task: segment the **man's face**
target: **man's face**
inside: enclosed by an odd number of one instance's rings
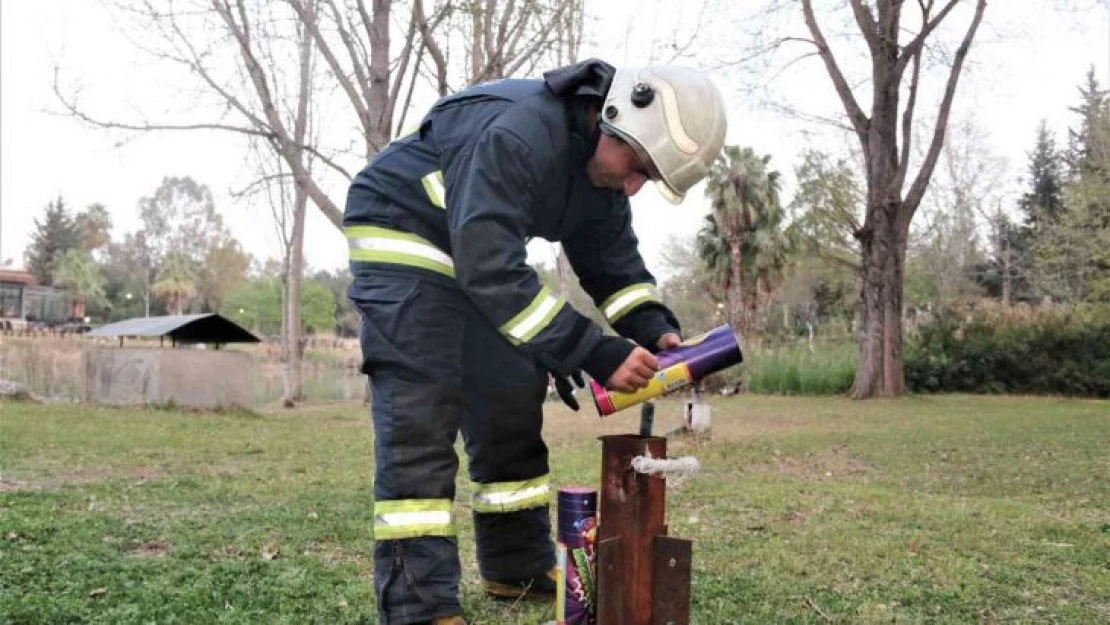
[[[595,152],[586,165],[586,172],[592,184],[597,187],[623,191],[629,197],[635,195],[649,178],[647,173],[648,169],[630,145],[615,137],[601,133]]]

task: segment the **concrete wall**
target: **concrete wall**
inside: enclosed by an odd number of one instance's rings
[[[85,355],[86,401],[98,403],[130,405],[174,403],[183,406],[205,408],[228,406],[251,407],[254,403],[254,365],[252,357],[247,353],[221,350],[131,348],[96,347],[88,349]]]

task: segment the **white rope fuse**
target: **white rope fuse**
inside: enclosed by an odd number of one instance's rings
[[[700,471],[700,464],[696,458],[689,456],[674,458],[653,458],[649,452],[644,455],[635,457],[631,462],[632,469],[642,474],[656,476],[667,480],[669,486],[677,486]]]

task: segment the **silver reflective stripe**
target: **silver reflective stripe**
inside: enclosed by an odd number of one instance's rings
[[[387,540],[426,536],[455,536],[455,529],[452,508],[452,501],[448,499],[430,500],[397,500],[375,501],[373,531],[376,540]]]
[[[556,307],[559,303],[559,299],[549,293],[538,308],[528,316],[511,329],[509,333],[515,338],[520,340],[543,322],[552,309]]]
[[[658,300],[654,286],[649,284],[632,285],[618,293],[608,301],[604,303],[603,314],[610,323],[614,322],[634,307],[644,302]]]
[[[506,335],[516,344],[527,342],[544,329],[548,325],[565,303],[561,298],[554,295],[548,287],[543,287],[526,309],[500,327],[502,333]]]
[[[422,512],[396,512],[380,514],[375,517],[375,524],[396,527],[405,527],[415,525],[446,525],[452,522],[451,513],[446,511],[426,511]]]
[[[546,483],[542,485],[534,486],[516,491],[506,492],[489,492],[477,494],[475,498],[479,503],[497,506],[503,506],[523,501],[531,498],[546,497],[549,492],[549,487]]]
[[[549,475],[543,475],[538,477],[521,481],[479,484],[473,494],[472,507],[475,512],[484,514],[499,513],[505,513],[545,506],[549,504]]]
[[[350,250],[363,250],[396,253],[418,256],[446,266],[453,269],[453,261],[451,257],[434,247],[417,242],[397,239],[370,237],[348,239]]]

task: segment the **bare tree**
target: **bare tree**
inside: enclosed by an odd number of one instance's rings
[[[855,398],[901,395],[905,388],[902,358],[902,301],[904,262],[910,222],[922,199],[938,159],[946,133],[949,114],[962,68],[986,7],[986,0],[975,0],[974,11],[961,42],[951,57],[947,79],[938,107],[935,125],[920,167],[906,191],[915,115],[925,44],[961,0],[916,0],[920,13],[920,26],[905,44],[898,43],[906,28],[902,23],[903,0],[851,0],[851,9],[871,61],[870,82],[871,100],[869,112],[861,106],[855,89],[842,69],[814,13],[812,0],[801,0],[803,16],[814,45],[840,99],[864,155],[867,185],[867,205],[864,224],[856,233],[862,250],[860,327],[860,361],[851,393]]]
[[[283,389],[282,402],[285,407],[292,407],[304,398],[301,370],[302,354],[300,296],[304,269],[303,246],[308,194],[296,181],[296,175],[289,170],[287,155],[277,154],[264,142],[256,138],[251,141],[251,151],[254,156],[259,177],[238,196],[245,196],[265,192],[282,250],[281,297],[282,301],[281,358],[283,365]],[[293,147],[290,155],[311,177],[314,159],[312,152],[302,146],[318,142],[311,125],[315,117],[311,101],[318,81],[315,71],[315,40],[308,26],[318,10],[317,0],[305,0],[306,19],[295,24],[294,40],[288,46],[283,38],[267,32],[259,41],[257,54],[262,66],[268,69],[268,78],[273,87],[275,99],[282,107],[278,114],[292,130]],[[291,80],[288,91],[275,74],[294,60],[298,69],[295,82]]]
[[[352,174],[339,163],[339,156],[371,157],[387,144],[403,121],[427,53],[437,78],[435,88],[441,96],[455,87],[531,70],[558,49],[555,38],[565,31],[556,27],[582,0],[489,0],[464,4],[455,0],[441,0],[429,14],[423,0],[413,0],[406,4],[383,0],[327,0],[284,0],[277,2],[242,0],[199,0],[165,4],[146,0],[140,3],[117,3],[116,12],[125,19],[124,34],[156,60],[185,68],[196,81],[196,100],[190,104],[184,120],[152,120],[139,113],[138,119],[114,119],[91,112],[81,105],[76,93],[62,85],[57,67],[53,90],[64,109],[78,119],[96,127],[128,131],[215,130],[261,138],[284,162],[296,183],[333,224],[340,226],[343,212],[326,193],[322,178],[333,175],[349,182]],[[349,123],[338,123],[320,134],[323,143],[299,142],[276,94],[284,77],[283,66],[270,66],[259,50],[270,39],[295,40],[299,27],[312,36],[330,82],[319,84],[311,97],[322,99],[338,93],[341,107],[351,110],[361,137],[360,149],[351,150],[343,138]],[[305,151],[327,167],[325,171],[312,176],[299,155]],[[462,46],[471,61],[465,67],[451,61],[449,50]],[[392,24],[397,11],[406,16],[404,29]],[[394,46],[394,31],[401,31],[400,46]]]
[[[1001,202],[1006,170],[1004,161],[990,151],[988,137],[972,116],[967,116],[950,123],[933,180],[923,200],[917,227],[911,227],[906,263],[920,272],[918,279],[930,283],[928,304],[957,302],[979,294],[981,289],[980,273],[985,266],[980,231],[982,225],[988,225],[995,218],[994,211]]]
[[[194,98],[181,118],[153,121],[140,114],[132,120],[110,119],[90,112],[79,103],[77,94],[63,87],[56,67],[53,87],[60,104],[74,117],[95,127],[137,132],[202,130],[234,133],[266,147],[276,161],[277,176],[260,172],[258,182],[294,185],[291,237],[283,239],[284,290],[283,350],[286,364],[285,404],[290,405],[303,395],[300,379],[300,283],[302,275],[305,209],[309,200],[337,227],[341,226],[342,212],[325,190],[328,178],[350,182],[352,174],[340,164],[341,157],[369,158],[385,146],[404,122],[427,52],[436,75],[435,91],[442,96],[451,88],[450,76],[463,75],[459,86],[531,69],[558,49],[555,37],[567,31],[556,27],[581,8],[581,0],[488,0],[468,4],[443,0],[428,14],[422,0],[402,4],[384,0],[286,0],[196,0],[174,3],[116,3],[116,13],[130,22],[124,33],[140,48],[165,64],[182,67],[196,80]],[[361,139],[353,150],[345,137],[351,125],[339,122],[325,129],[324,122],[347,117],[325,108],[329,104],[352,111]],[[444,51],[460,45],[468,50],[469,66],[456,68]],[[312,74],[318,59],[327,72],[319,79]],[[403,29],[393,24],[396,10],[406,17]],[[394,56],[394,30],[403,34]],[[313,172],[312,162],[323,163],[325,172]]]

